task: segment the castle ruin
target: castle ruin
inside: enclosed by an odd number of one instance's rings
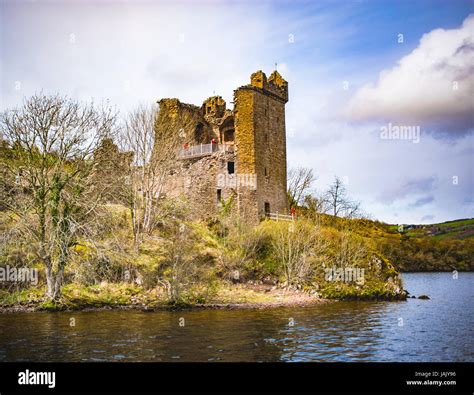
[[[176,99],[163,99],[158,102],[160,108],[156,125],[172,125],[173,132],[178,134],[180,150],[176,153],[179,165],[170,172],[164,192],[169,197],[185,196],[196,208],[194,215],[201,218],[211,217],[218,213],[219,206],[231,199],[233,209],[237,210],[240,216],[251,221],[256,221],[270,213],[287,213],[287,182],[285,105],[288,100],[288,84],[276,70],[268,77],[260,70],[251,75],[250,84],[242,86],[234,91],[234,110],[229,110],[221,96],[214,96],[206,99],[200,107],[183,103]],[[160,132],[157,128],[155,141],[160,141]]]

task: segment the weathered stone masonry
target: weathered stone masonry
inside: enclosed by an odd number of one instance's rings
[[[213,217],[217,212],[221,202],[233,198],[233,207],[248,221],[256,221],[269,212],[287,213],[287,181],[285,111],[285,105],[288,100],[288,84],[276,70],[267,78],[261,70],[251,74],[251,83],[234,90],[234,111],[226,109],[226,102],[219,96],[213,96],[204,101],[201,107],[183,103],[176,99],[163,99],[159,101],[160,109],[157,124],[171,129],[178,134],[181,149],[177,154],[179,158],[179,164],[169,177],[165,191],[166,195],[172,197],[185,196],[195,207],[194,216],[198,218]],[[156,133],[158,142],[161,131],[157,128]]]

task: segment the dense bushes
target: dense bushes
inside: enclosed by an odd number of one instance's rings
[[[378,298],[391,299],[403,297],[400,280],[394,268],[372,244],[369,239],[354,231],[353,227],[310,219],[301,218],[293,222],[279,221],[263,221],[256,227],[245,224],[237,218],[225,216],[207,224],[185,221],[186,211],[181,207],[176,210],[170,210],[153,232],[144,239],[138,250],[134,246],[132,232],[126,208],[118,205],[106,205],[103,217],[107,224],[96,231],[93,242],[87,239],[81,240],[71,249],[71,262],[65,274],[65,284],[70,295],[75,294],[74,288],[88,297],[94,293],[93,289],[103,290],[106,284],[128,284],[146,292],[153,291],[173,304],[204,303],[214,300],[222,287],[228,287],[236,283],[253,283],[302,290],[324,297],[346,299],[371,299]],[[9,255],[22,261],[27,250],[20,247]]]
[[[384,239],[380,240],[379,248],[382,253],[393,261],[398,270],[407,272],[426,271],[473,271],[474,244],[472,238],[462,239],[458,240],[452,239],[446,239],[438,240],[431,238],[401,238],[399,239]]]
[[[348,227],[341,226],[339,222],[337,227],[321,226],[319,221],[312,219],[300,219],[294,222],[263,221],[258,227],[248,230],[242,231],[242,226],[237,227],[227,226],[225,236],[220,236],[222,246],[218,249],[222,267],[221,274],[225,274],[235,281],[253,281],[278,284],[284,287],[307,290],[325,297],[346,299],[374,299],[378,298],[391,299],[405,298],[398,274],[391,263],[372,247],[369,241]],[[237,269],[239,275],[237,279],[231,276]],[[217,229],[214,223],[211,229]]]

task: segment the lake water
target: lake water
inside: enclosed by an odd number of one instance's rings
[[[405,287],[413,295],[428,294],[431,300],[410,299],[405,302],[336,302],[312,307],[263,310],[210,310],[167,312],[111,311],[58,313],[26,313],[0,314],[0,361],[474,361],[474,273],[462,273],[454,280],[451,273],[411,273],[403,275]],[[75,326],[70,325],[71,319],[75,319]]]

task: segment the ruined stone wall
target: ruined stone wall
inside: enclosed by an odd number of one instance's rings
[[[217,194],[217,189],[221,189],[221,200],[226,201],[236,194],[236,189],[229,180],[229,176],[227,170],[227,161],[235,161],[235,155],[231,153],[217,152],[212,155],[194,159],[186,159],[178,162],[177,168],[167,177],[167,181],[164,190],[164,195],[169,198],[182,198],[186,199],[191,209],[191,215],[192,219],[205,219],[215,217],[218,213],[220,207]]]
[[[94,152],[94,160],[97,162],[92,175],[93,183],[98,191],[103,194],[105,199],[110,203],[115,203],[128,204],[128,185],[131,176],[130,167],[134,159],[134,152],[121,152],[118,146],[109,138],[105,138]]]
[[[287,213],[287,205],[285,105],[288,99],[288,90],[287,83],[276,71],[267,79],[262,70],[251,75],[251,84],[238,88],[234,93],[234,111],[227,110],[223,99],[219,95],[206,99],[201,107],[185,104],[176,99],[164,99],[160,101],[160,111],[157,122],[157,137],[159,130],[169,130],[180,134],[179,147],[208,143],[213,139],[222,144],[224,135],[233,136],[234,153],[225,153],[221,152],[199,158],[181,160],[168,178],[164,194],[172,197],[185,196],[192,206],[195,218],[204,218],[216,215],[219,210],[218,192],[223,200],[227,201],[231,196],[235,196],[235,207],[243,218],[255,222],[265,214],[265,203],[269,203],[271,212]],[[235,161],[235,176],[228,176],[227,161]],[[218,182],[218,174],[227,175],[223,183]]]
[[[178,145],[182,145],[186,144],[191,145],[210,142],[214,135],[212,126],[206,120],[203,115],[201,108],[190,104],[182,103],[177,99],[164,99],[159,102],[160,106],[155,126],[156,142],[162,141],[161,136],[174,135],[178,140]]]

